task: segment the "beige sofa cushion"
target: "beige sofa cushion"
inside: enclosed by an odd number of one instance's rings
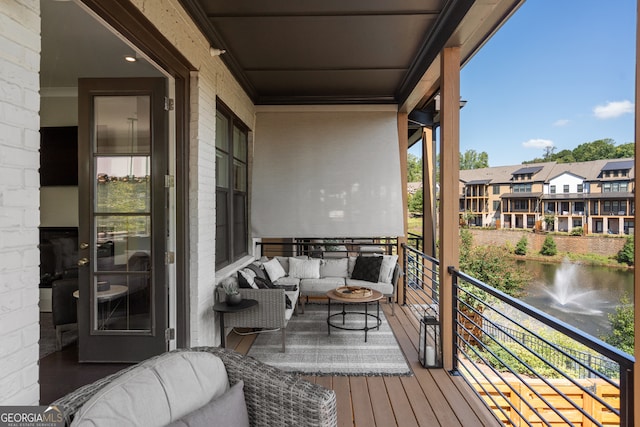
[[[346,278],[346,286],[351,286],[366,287],[380,292],[384,295],[391,295],[393,292],[393,285],[389,283],[379,282],[376,283],[362,280],[358,280],[349,278]]]
[[[340,259],[323,259],[320,264],[320,278],[329,277],[340,277],[344,278],[348,277],[348,258],[342,258]]]
[[[214,398],[223,395],[229,387],[227,374],[223,363],[218,357],[206,352],[178,352],[169,353],[141,364],[107,385],[86,402],[73,420],[72,426],[124,427],[129,426],[164,426],[203,406]]]

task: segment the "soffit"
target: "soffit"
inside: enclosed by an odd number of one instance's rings
[[[267,2],[256,0],[181,0],[184,7],[192,16],[214,48],[225,49],[222,59],[256,104],[404,104],[408,99],[415,106],[429,90],[433,92],[440,73],[427,70],[438,62],[438,53],[451,43],[463,43],[465,62],[508,17],[522,0],[353,0],[300,1],[294,0],[272,0]],[[421,92],[418,97],[413,92],[418,86]]]

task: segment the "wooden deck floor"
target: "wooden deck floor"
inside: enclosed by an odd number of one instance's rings
[[[385,314],[414,373],[414,376],[401,377],[397,376],[378,376],[374,377],[352,376],[320,376],[304,377],[308,380],[336,391],[338,406],[338,423],[340,427],[353,426],[373,427],[408,426],[444,426],[448,427],[461,426],[497,426],[501,425],[493,415],[460,377],[453,377],[441,369],[423,369],[418,361],[417,345],[418,329],[417,321],[400,306],[396,306],[395,316],[391,316],[391,310],[387,304],[383,304]],[[241,336],[232,333],[227,338],[227,346],[246,355],[254,339],[255,335]]]

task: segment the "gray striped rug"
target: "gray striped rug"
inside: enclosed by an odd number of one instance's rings
[[[348,331],[332,328],[329,336],[327,332],[327,306],[320,304],[310,304],[305,306],[305,313],[293,316],[286,330],[286,353],[281,353],[281,331],[261,332],[250,349],[249,355],[265,363],[283,370],[308,375],[368,376],[391,375],[413,375],[381,309],[380,314],[382,322],[379,330],[372,329],[368,333],[368,341],[364,343],[364,331]],[[364,316],[347,315],[345,324],[350,327],[364,326]],[[346,311],[363,311],[362,307],[352,307]],[[338,305],[332,305],[332,313],[339,311]],[[375,305],[370,305],[369,310],[375,312]],[[334,318],[334,322],[341,322],[341,318]],[[370,317],[369,325],[376,324]]]

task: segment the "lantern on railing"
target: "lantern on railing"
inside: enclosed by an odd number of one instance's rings
[[[442,368],[440,324],[438,318],[434,316],[424,316],[420,321],[419,361],[424,368]]]

